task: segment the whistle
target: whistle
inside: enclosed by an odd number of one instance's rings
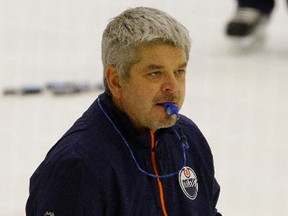
[[[163,105],[167,114],[170,116],[176,114],[174,115],[178,115],[179,110],[177,106],[170,102],[166,102],[168,103],[164,103]]]

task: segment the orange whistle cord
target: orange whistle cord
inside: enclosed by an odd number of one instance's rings
[[[154,149],[157,144],[157,141],[155,144],[155,139],[153,131],[150,131],[151,141],[151,156],[152,164],[154,171],[157,176],[159,176],[159,175],[156,162],[156,155]],[[168,216],[166,208],[164,195],[163,186],[161,181],[160,178],[157,178],[157,182],[159,190],[159,194],[160,198],[161,206],[164,216]]]

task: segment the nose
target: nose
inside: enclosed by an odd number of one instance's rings
[[[163,81],[161,88],[163,92],[173,92],[177,91],[179,86],[179,82],[176,77],[174,73],[175,72],[170,72],[172,73],[167,73],[164,78]]]

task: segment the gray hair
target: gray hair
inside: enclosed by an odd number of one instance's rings
[[[188,61],[191,43],[188,31],[182,24],[166,13],[157,9],[145,7],[135,7],[137,8],[128,9],[110,21],[103,33],[102,38],[102,60],[104,71],[108,65],[114,66],[117,70],[120,77],[129,77],[130,67],[139,61],[139,57],[137,54],[137,48],[144,44],[158,43],[169,44],[184,50]],[[104,73],[104,84],[106,92],[110,93],[109,89],[106,82]]]

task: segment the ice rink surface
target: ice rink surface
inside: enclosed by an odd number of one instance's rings
[[[48,82],[57,80],[102,82],[102,71],[100,47],[102,32],[110,19],[129,7],[142,6],[156,7],[169,13],[180,21],[189,29],[193,42],[187,76],[187,92],[186,101],[181,112],[194,120],[200,128],[209,142],[214,154],[217,178],[222,188],[218,209],[226,216],[288,216],[288,131],[288,13],[286,1],[278,1],[267,29],[267,36],[264,46],[247,51],[240,51],[224,36],[224,26],[233,13],[235,4],[233,0],[216,1],[210,0],[157,1],[129,0],[92,0],[0,0],[0,84],[1,90],[7,87],[19,87],[24,84],[35,84],[44,85]],[[0,96],[0,173],[1,177],[0,192],[0,216],[25,216],[24,206],[28,195],[29,178],[52,146],[95,99],[100,91],[67,96],[54,96],[47,92],[32,96]]]

